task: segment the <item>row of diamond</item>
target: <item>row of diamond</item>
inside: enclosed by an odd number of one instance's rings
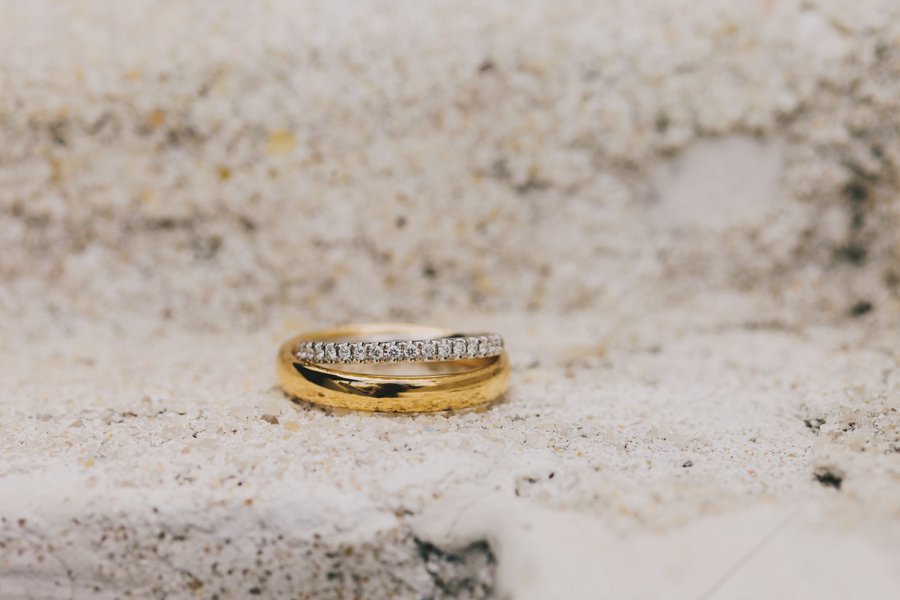
[[[319,363],[366,363],[436,361],[497,356],[503,352],[504,340],[498,335],[482,335],[480,336],[456,336],[423,340],[372,342],[302,342],[298,344],[295,354],[298,359]]]

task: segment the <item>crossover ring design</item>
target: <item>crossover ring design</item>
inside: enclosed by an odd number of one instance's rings
[[[510,369],[502,338],[495,334],[467,335],[440,328],[395,323],[351,325],[332,329],[308,332],[294,337],[282,344],[277,356],[277,374],[281,388],[292,396],[321,405],[356,410],[386,412],[427,412],[468,408],[493,402],[506,391]]]

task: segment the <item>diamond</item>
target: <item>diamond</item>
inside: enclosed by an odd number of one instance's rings
[[[502,353],[503,349],[503,341],[501,336],[497,335],[492,335],[489,346],[491,354],[498,354]]]
[[[422,349],[423,343],[419,341],[414,342],[409,342],[406,344],[405,353],[407,360],[414,361],[421,360],[422,354]]]
[[[433,340],[428,340],[422,343],[422,355],[425,360],[433,360],[437,351],[436,346],[436,342]]]
[[[468,337],[466,340],[467,345],[467,349],[466,356],[469,358],[473,358],[478,356],[478,337]]]
[[[380,343],[371,343],[367,345],[368,347],[368,356],[370,361],[375,362],[380,362],[384,357],[382,346]]]
[[[360,342],[360,343],[352,343],[352,357],[354,361],[359,362],[364,362],[366,357],[367,350],[366,348],[366,344]]]
[[[386,342],[385,354],[390,361],[395,362],[399,360],[403,357],[405,348],[404,349],[405,344],[402,342],[397,343],[395,342]]]
[[[336,350],[334,342],[330,342],[325,344],[324,352],[325,358],[329,362],[334,362],[337,358]]]
[[[489,351],[488,346],[488,340],[486,336],[481,336],[478,340],[478,352],[479,356],[483,356],[487,355]]]
[[[313,357],[316,362],[321,362],[324,358],[324,344],[320,342],[315,342],[313,348]]]
[[[463,338],[458,338],[453,341],[454,349],[453,355],[457,358],[462,358],[466,356],[467,346],[467,341]]]
[[[340,360],[344,362],[348,361],[351,355],[350,344],[346,343],[338,343],[337,346],[337,355]]]
[[[442,360],[449,359],[452,353],[453,349],[451,340],[446,338],[438,341],[438,358]]]

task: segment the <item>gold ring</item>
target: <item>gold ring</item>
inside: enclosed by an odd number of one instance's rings
[[[385,323],[353,325],[304,333],[288,340],[280,347],[277,358],[277,374],[281,389],[294,397],[321,405],[356,410],[386,412],[427,412],[467,408],[493,402],[506,391],[510,369],[502,338],[495,334],[462,334],[446,329],[407,324]]]

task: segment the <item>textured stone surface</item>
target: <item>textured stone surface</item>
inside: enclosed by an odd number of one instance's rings
[[[853,2],[422,2],[213,4],[198,2],[30,2],[0,4],[0,447],[0,597],[407,597],[889,597],[900,585],[900,361],[898,289],[900,278],[900,6],[890,0]],[[481,412],[408,417],[343,413],[290,404],[274,386],[273,361],[278,342],[299,329],[354,320],[399,318],[504,334],[514,363],[513,386],[505,402]]]
[[[223,320],[261,323],[280,305],[338,321],[346,315],[418,317],[433,306],[579,311],[632,290],[678,294],[701,280],[708,285],[771,285],[839,313],[859,295],[880,303],[898,288],[898,127],[900,7],[892,0],[867,0],[848,7],[842,2],[714,2],[497,4],[459,2],[293,3],[219,7],[193,2],[74,2],[6,2],[3,7],[0,78],[0,215],[0,270],[6,282],[3,301],[16,313],[29,310],[30,289],[41,289],[49,307],[95,317],[127,311],[216,328]],[[701,139],[722,136],[762,137],[780,142],[782,185],[768,210],[741,212],[729,228],[699,227],[686,236],[678,220],[654,218],[668,196],[653,185],[658,162]],[[719,171],[714,152],[707,170]],[[726,208],[731,195],[715,199]]]
[[[879,598],[899,584],[900,430],[897,325],[860,322],[839,328],[753,320],[776,307],[752,305],[730,297],[652,315],[611,308],[605,318],[558,320],[521,315],[489,318],[508,334],[516,359],[514,385],[505,402],[484,412],[414,417],[371,416],[292,406],[272,385],[271,349],[289,328],[251,335],[151,334],[140,341],[81,333],[60,339],[5,338],[0,383],[3,470],[0,474],[2,589],[16,598],[33,589],[87,595],[95,587],[107,593],[243,596],[257,588],[265,593],[423,597],[467,592],[475,598],[496,589],[525,598],[541,598],[555,585],[577,597],[592,597],[600,579],[610,595],[676,593],[693,598],[725,577],[734,596],[784,595],[810,589],[815,596]],[[733,579],[726,575],[785,519],[789,524]],[[556,362],[537,358],[561,327],[566,336]]]

